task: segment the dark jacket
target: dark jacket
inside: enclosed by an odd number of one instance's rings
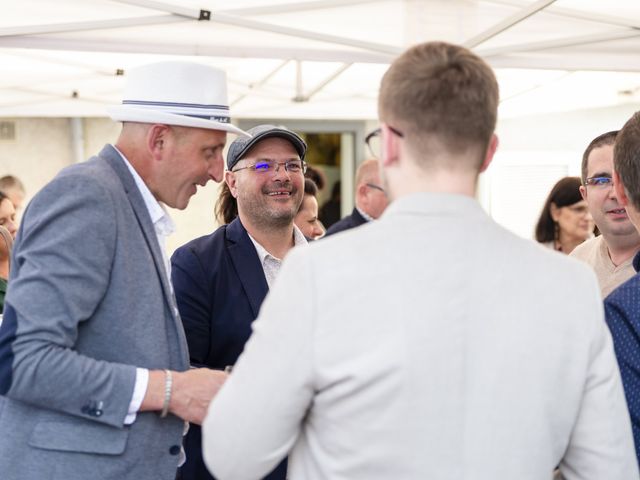
[[[185,330],[192,365],[217,369],[221,369],[235,364],[251,334],[251,324],[258,314],[262,302],[269,290],[256,249],[241,222],[237,217],[229,224],[221,227],[210,235],[198,238],[177,249],[172,257],[172,279],[178,307]],[[212,479],[203,462],[201,450],[201,432],[199,426],[191,425],[184,442],[187,460],[181,471],[181,480],[197,480]],[[286,459],[266,478],[270,480],[284,480],[286,476]]]
[[[345,217],[327,229],[325,236],[327,236],[359,226],[367,222],[367,221],[358,211],[355,207],[350,215]]]

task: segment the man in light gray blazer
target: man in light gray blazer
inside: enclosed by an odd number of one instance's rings
[[[595,277],[587,266],[515,236],[492,221],[474,198],[478,175],[488,167],[498,143],[495,133],[499,88],[493,73],[485,62],[465,48],[443,43],[427,43],[409,49],[392,64],[382,81],[379,100],[380,162],[392,203],[379,220],[290,253],[254,325],[254,331],[230,377],[212,403],[203,425],[204,459],[217,478],[240,480],[260,477],[290,451],[289,472],[290,479],[374,480],[411,479],[483,480],[507,479],[530,480],[550,479],[557,464],[567,479],[638,480],[630,422]]]
[[[173,480],[180,460],[185,421],[200,423],[210,400],[227,375],[204,369],[189,370],[187,345],[171,287],[164,241],[174,226],[164,206],[184,209],[198,186],[212,179],[221,181],[223,166],[222,152],[228,132],[243,133],[228,123],[225,74],[221,71],[193,63],[165,62],[138,68],[130,73],[122,106],[112,108],[111,117],[125,124],[115,146],[107,145],[96,157],[65,169],[36,195],[26,210],[15,243],[13,267],[0,338],[0,477],[4,480],[79,480],[98,479]]]

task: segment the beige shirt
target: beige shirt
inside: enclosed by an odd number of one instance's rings
[[[636,273],[632,265],[633,259],[633,255],[620,265],[616,266],[612,262],[608,252],[607,246],[602,235],[586,241],[575,248],[570,255],[587,263],[594,269],[604,298],[620,285],[632,277]]]

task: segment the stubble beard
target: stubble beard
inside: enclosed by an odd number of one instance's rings
[[[242,204],[242,209],[244,213],[250,220],[252,224],[264,231],[285,229],[292,225],[300,203],[303,198],[299,198],[300,202],[290,202],[287,208],[271,208],[266,198],[269,190],[265,188],[259,196],[253,196],[245,198],[239,198],[239,205]],[[299,197],[299,191],[294,185],[291,189],[291,194],[290,199],[294,199]]]

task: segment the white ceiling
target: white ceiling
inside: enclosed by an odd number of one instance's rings
[[[297,0],[171,0],[167,1],[137,0],[0,0],[0,117],[31,116],[104,116],[105,106],[119,102],[125,72],[133,66],[168,58],[190,59],[222,67],[227,71],[232,114],[236,117],[367,119],[376,117],[376,98],[379,81],[390,61],[410,44],[435,39],[465,44],[484,57],[496,70],[501,87],[501,118],[636,102],[640,100],[640,3],[636,0],[547,0],[531,1],[509,0]]]

